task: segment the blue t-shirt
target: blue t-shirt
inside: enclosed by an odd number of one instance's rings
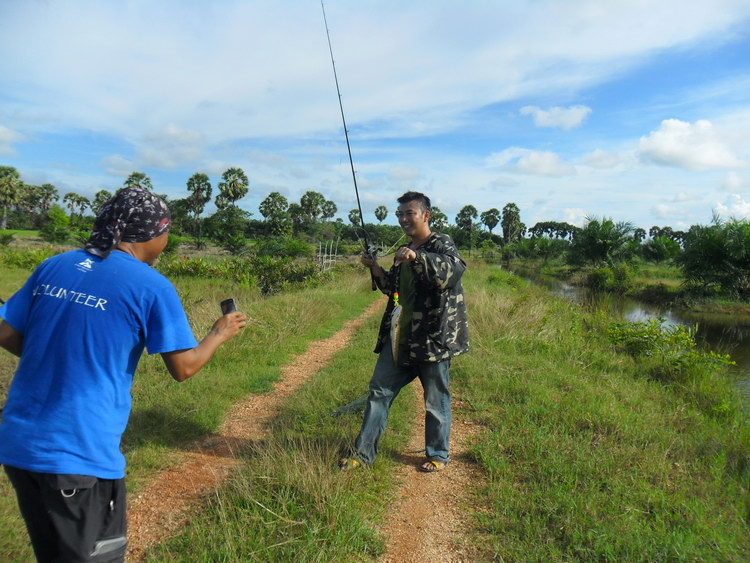
[[[132,378],[144,348],[151,354],[193,348],[197,344],[175,289],[167,279],[151,267],[128,254],[116,251],[103,260],[80,249],[49,258],[37,268],[24,285],[0,310],[0,316],[23,336],[22,354],[9,390],[0,425],[0,463],[43,473],[91,475],[114,480],[125,476],[125,460],[120,450],[120,442],[130,414]]]

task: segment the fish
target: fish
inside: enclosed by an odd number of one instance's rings
[[[398,365],[398,353],[400,337],[400,319],[402,312],[402,308],[400,305],[396,305],[391,312],[390,321],[390,338],[392,353],[394,364]]]

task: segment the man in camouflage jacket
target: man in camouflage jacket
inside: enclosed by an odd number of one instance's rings
[[[356,439],[353,457],[341,459],[341,469],[349,469],[373,462],[377,453],[378,444],[386,423],[390,405],[403,387],[418,376],[424,388],[426,414],[425,423],[425,448],[427,459],[419,468],[426,472],[440,471],[448,463],[451,416],[449,373],[451,358],[468,351],[468,325],[461,278],[466,266],[451,238],[444,234],[431,232],[429,227],[430,199],[418,192],[408,192],[399,198],[398,216],[400,225],[411,241],[397,250],[392,268],[386,273],[369,254],[365,254],[361,262],[370,268],[378,288],[390,297],[381,325],[375,350],[379,355],[369,387],[369,394],[361,431]],[[401,314],[397,327],[392,326],[396,306],[400,304]]]

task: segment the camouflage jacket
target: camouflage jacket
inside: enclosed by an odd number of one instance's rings
[[[442,361],[469,351],[468,321],[461,280],[466,265],[450,236],[433,232],[425,243],[415,251],[417,256],[415,261],[394,266],[382,277],[375,278],[378,288],[390,297],[381,324],[375,352],[379,354],[389,335],[391,313],[394,307],[393,290],[396,286],[401,267],[411,267],[415,286],[414,308],[410,327],[402,327],[401,330],[410,330],[408,357],[398,363],[414,363]]]

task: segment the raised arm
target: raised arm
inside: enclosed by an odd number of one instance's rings
[[[0,346],[16,356],[20,357],[23,343],[23,336],[10,325],[3,320],[0,324]]]
[[[248,320],[246,314],[239,312],[234,312],[223,316],[216,321],[210,331],[195,348],[162,353],[161,356],[169,372],[176,381],[181,382],[193,376],[209,361],[221,344],[236,336],[242,328],[246,326]]]
[[[419,248],[415,251],[416,256],[413,261],[413,268],[418,278],[424,283],[442,290],[456,286],[460,280],[466,268],[466,264],[459,254],[457,249],[451,239],[447,237],[437,242],[433,251],[427,251]]]

